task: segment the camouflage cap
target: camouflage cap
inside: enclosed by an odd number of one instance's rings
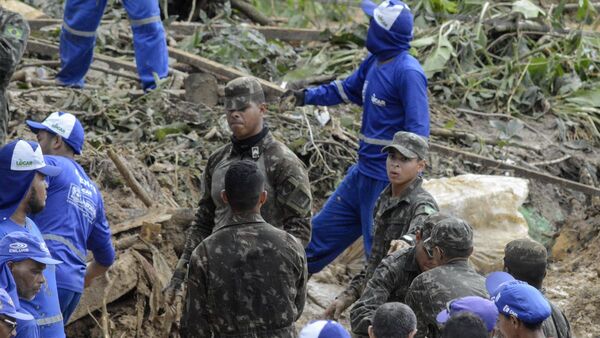
[[[240,77],[228,82],[224,90],[225,92],[225,108],[227,111],[238,110],[243,110],[248,106],[250,102],[261,104],[265,102],[265,96],[261,84],[256,78],[250,77]]]
[[[424,240],[428,239],[431,235],[432,229],[434,228],[436,224],[449,217],[451,217],[449,215],[442,213],[436,212],[426,217],[423,221],[423,223],[419,229],[417,229],[421,231],[421,238]]]
[[[431,249],[435,246],[439,246],[448,249],[465,250],[473,247],[473,231],[470,225],[463,220],[452,216],[448,216],[435,224],[431,232],[431,236],[423,244],[429,249]]]
[[[396,150],[406,157],[411,159],[414,158],[426,159],[429,151],[429,147],[427,139],[419,135],[410,132],[400,131],[395,134],[391,144],[383,148],[382,151],[389,151],[392,149]]]
[[[504,259],[505,263],[517,262],[520,264],[546,264],[547,260],[547,249],[541,244],[532,240],[524,238],[511,241],[506,246],[504,251],[505,255]]]

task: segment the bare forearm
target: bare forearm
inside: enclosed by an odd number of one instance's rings
[[[85,276],[84,287],[88,287],[94,279],[95,279],[100,276],[105,274],[107,270],[108,272],[109,267],[101,265],[95,261],[93,261],[87,265],[86,274]]]

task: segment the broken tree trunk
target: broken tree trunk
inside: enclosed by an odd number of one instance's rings
[[[273,25],[273,22],[249,3],[242,0],[230,0],[231,6],[232,8],[236,9],[241,12],[251,20],[264,26]]]
[[[108,304],[118,299],[135,288],[138,282],[141,271],[138,261],[131,252],[127,251],[119,255],[117,260],[107,273],[110,275],[111,283],[104,277],[99,278],[94,281],[90,287],[86,288],[79,304],[69,321],[70,323],[75,321],[102,307],[104,303]],[[103,299],[106,291],[107,297]],[[106,290],[108,286],[110,289]]]
[[[125,180],[127,184],[143,203],[149,208],[154,204],[152,200],[144,189],[139,183],[131,172],[127,167],[124,162],[122,158],[111,149],[107,149],[107,154],[111,159]]]

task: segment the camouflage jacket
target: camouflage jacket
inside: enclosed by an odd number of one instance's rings
[[[430,193],[422,188],[422,178],[417,178],[406,190],[401,196],[396,197],[392,197],[390,184],[384,189],[379,198],[374,209],[374,233],[373,238],[372,251],[362,271],[353,277],[348,288],[343,292],[357,300],[361,295],[367,283],[382,260],[387,254],[390,248],[392,240],[398,240],[407,233],[413,233],[420,227],[427,216],[438,211],[437,203]]]
[[[306,246],[311,238],[311,223],[310,223],[312,200],[307,170],[304,165],[290,149],[280,142],[273,139],[270,132],[246,153],[238,153],[230,142],[213,153],[208,160],[203,177],[203,192],[196,215],[196,220],[188,230],[185,247],[174,274],[175,278],[183,279],[191,253],[201,241],[217,229],[224,225],[224,221],[229,217],[229,208],[221,201],[220,193],[224,188],[224,176],[231,163],[245,159],[254,159],[265,175],[265,188],[268,194],[266,203],[261,207],[261,214],[267,222],[278,228],[282,229],[295,236]]]
[[[551,301],[550,303],[552,312],[550,317],[545,320],[542,326],[544,334],[547,338],[570,338],[572,337],[569,323],[566,317],[560,309],[554,305]]]
[[[372,318],[377,308],[387,302],[404,302],[406,294],[412,282],[421,272],[415,257],[415,247],[397,251],[384,258],[373,274],[372,278],[368,281],[365,289],[357,303],[352,308],[350,316],[352,332],[358,335],[368,336],[368,328],[371,324]]]
[[[435,338],[440,336],[440,330],[436,320],[437,313],[446,308],[448,302],[456,298],[468,296],[477,296],[489,298],[485,286],[485,278],[477,273],[469,264],[467,259],[456,259],[421,274],[414,279],[406,295],[405,303],[412,308],[417,318],[417,333],[415,337],[424,337]]]
[[[7,133],[8,117],[8,104],[6,94],[6,89],[14,72],[24,53],[30,30],[27,21],[19,14],[3,9],[0,5],[0,145],[4,144]]]
[[[302,244],[293,236],[265,222],[259,214],[232,215],[230,220],[206,239],[194,250],[189,264],[187,297],[181,324],[184,337],[292,338],[297,336],[294,323],[300,316],[304,307],[306,295],[307,271],[306,258]]]

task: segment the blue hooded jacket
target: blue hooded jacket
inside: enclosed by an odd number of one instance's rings
[[[385,165],[387,154],[381,152],[384,143],[391,140],[397,131],[409,131],[428,138],[430,131],[426,76],[419,62],[408,53],[412,39],[413,17],[406,5],[398,1],[385,1],[392,6],[402,6],[400,13],[385,27],[375,17],[371,18],[366,44],[369,54],[356,71],[343,81],[334,81],[329,84],[306,89],[305,94],[305,104],[326,106],[352,102],[363,107],[362,123],[360,133],[362,134],[358,152],[358,167],[360,172],[370,177],[384,181],[388,181]],[[388,19],[384,14],[383,20]],[[395,11],[400,7],[394,7]]]

